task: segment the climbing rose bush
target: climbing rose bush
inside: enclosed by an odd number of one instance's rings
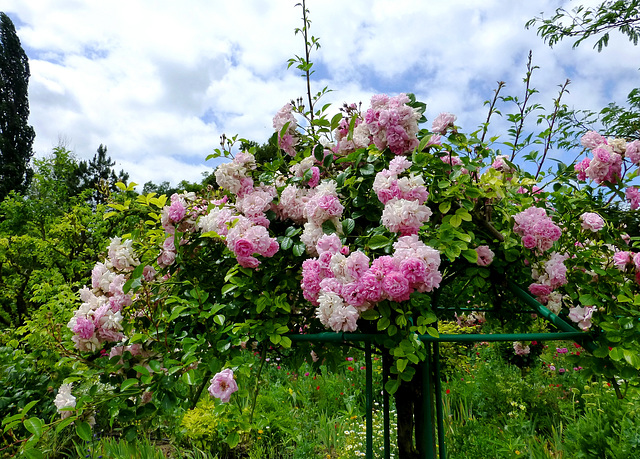
[[[583,331],[599,330],[580,365],[611,377],[633,378],[640,366],[632,335],[636,323],[632,305],[636,304],[640,279],[640,251],[610,218],[610,209],[620,202],[608,197],[626,195],[632,208],[636,208],[631,174],[638,162],[638,145],[588,132],[581,140],[588,157],[554,175],[550,172],[534,175],[520,168],[512,155],[499,154],[474,134],[464,135],[449,112],[438,115],[429,129],[423,128],[425,107],[410,95],[376,95],[362,112],[357,104],[346,104],[340,113],[310,122],[299,107],[287,103],[273,119],[278,154],[259,164],[256,147],[240,152],[231,140],[212,156],[227,159],[214,171],[219,190],[163,196],[140,196],[134,204],[120,205],[118,211],[139,213],[140,226],[128,236],[112,240],[105,259],[94,267],[91,285],[80,290],[79,306],[68,325],[72,346],[79,356],[95,358],[91,375],[111,378],[121,395],[105,397],[111,414],[142,406],[169,410],[177,404],[187,409],[189,401],[178,381],[205,388],[231,411],[233,393],[247,393],[259,370],[239,365],[234,359],[249,346],[265,353],[271,346],[319,365],[330,350],[302,343],[292,349],[291,335],[321,332],[378,333],[392,359],[390,380],[385,388],[392,393],[412,377],[427,351],[417,335],[438,335],[435,324],[449,305],[500,305],[503,322],[520,331],[534,320],[513,297],[494,293],[508,288],[505,279],[523,286],[554,314]],[[492,319],[491,314],[456,314],[450,317],[477,325]],[[236,428],[250,430],[250,413],[236,412],[245,424]],[[514,342],[514,352],[526,354],[527,347]],[[575,186],[588,179],[590,186]]]

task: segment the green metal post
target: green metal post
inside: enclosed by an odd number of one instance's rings
[[[373,404],[372,364],[371,353],[371,342],[367,340],[365,347],[366,382],[366,459],[373,459],[373,422],[372,418]]]
[[[443,409],[441,387],[440,370],[439,347],[439,342],[434,342],[434,370],[435,392],[435,398],[437,418],[437,432],[439,452],[439,459],[446,459],[446,452],[443,419]]]
[[[423,380],[422,395],[422,437],[417,444],[422,444],[423,448],[424,459],[435,459],[434,452],[433,418],[432,407],[431,360],[432,356],[431,349],[431,343],[427,342],[425,346],[427,351],[427,355],[422,367],[423,368],[422,375]]]
[[[382,355],[383,377],[383,394],[384,436],[384,459],[390,459],[391,455],[390,438],[390,417],[389,412],[390,408],[389,403],[389,394],[384,388],[388,380],[389,375],[388,364],[389,364],[388,360],[389,358],[387,353],[383,351]]]

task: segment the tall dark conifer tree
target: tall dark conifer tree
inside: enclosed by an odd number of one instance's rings
[[[12,190],[23,191],[29,183],[32,173],[29,163],[33,153],[32,146],[35,135],[34,128],[28,125],[29,110],[28,95],[28,83],[30,75],[28,59],[21,45],[12,21],[5,13],[0,12],[0,202]]]

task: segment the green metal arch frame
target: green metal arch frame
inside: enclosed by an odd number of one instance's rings
[[[438,455],[440,459],[447,459],[444,437],[442,402],[439,363],[439,342],[498,342],[528,340],[544,341],[571,340],[578,342],[591,353],[598,347],[587,333],[578,330],[548,309],[515,283],[508,281],[507,288],[537,313],[557,327],[562,332],[538,333],[485,334],[440,334],[437,338],[430,335],[418,335],[418,339],[426,344],[427,356],[423,366],[423,394],[435,393]],[[315,334],[296,334],[286,335],[294,342],[311,342],[344,344],[348,342],[365,342],[366,388],[366,459],[373,459],[373,394],[371,350],[371,343],[378,340],[382,335],[376,334],[322,332]],[[430,397],[423,397],[423,410],[426,420],[423,424],[423,437],[426,445],[424,458],[435,459],[436,455],[435,429],[431,421],[433,408]],[[383,395],[384,425],[384,459],[390,458],[390,447],[389,394],[385,391]],[[387,375],[383,373],[386,382]]]

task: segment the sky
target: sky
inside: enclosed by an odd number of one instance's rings
[[[273,134],[272,117],[286,103],[306,94],[305,82],[296,69],[287,69],[287,59],[304,53],[302,37],[293,30],[302,26],[302,11],[295,0],[109,0],[1,0],[0,7],[12,20],[29,60],[31,75],[29,87],[30,120],[36,132],[35,157],[47,157],[55,146],[63,144],[80,159],[91,159],[100,144],[106,145],[117,170],[124,169],[137,184],[202,180],[202,173],[213,171],[219,160],[204,161],[220,144],[220,135],[238,136],[263,143]],[[315,68],[312,92],[327,87],[332,90],[324,99],[335,113],[344,102],[361,102],[365,110],[374,94],[414,93],[427,107],[428,125],[441,112],[454,113],[463,132],[474,131],[488,116],[484,101],[492,98],[498,80],[507,83],[502,95],[524,96],[523,82],[529,50],[538,69],[533,73],[532,84],[539,92],[533,101],[549,108],[566,78],[572,80],[563,102],[573,109],[598,111],[612,101],[623,105],[628,93],[638,85],[639,50],[617,33],[612,34],[609,46],[599,53],[593,48],[595,38],[574,49],[570,40],[549,48],[533,29],[527,30],[524,23],[536,16],[550,17],[558,6],[571,9],[579,4],[596,5],[596,1],[450,0],[446,2],[406,0],[307,0],[313,36],[319,37],[321,47],[310,56]],[[492,130],[506,140],[507,119],[496,118]],[[502,105],[505,114],[515,107]]]

